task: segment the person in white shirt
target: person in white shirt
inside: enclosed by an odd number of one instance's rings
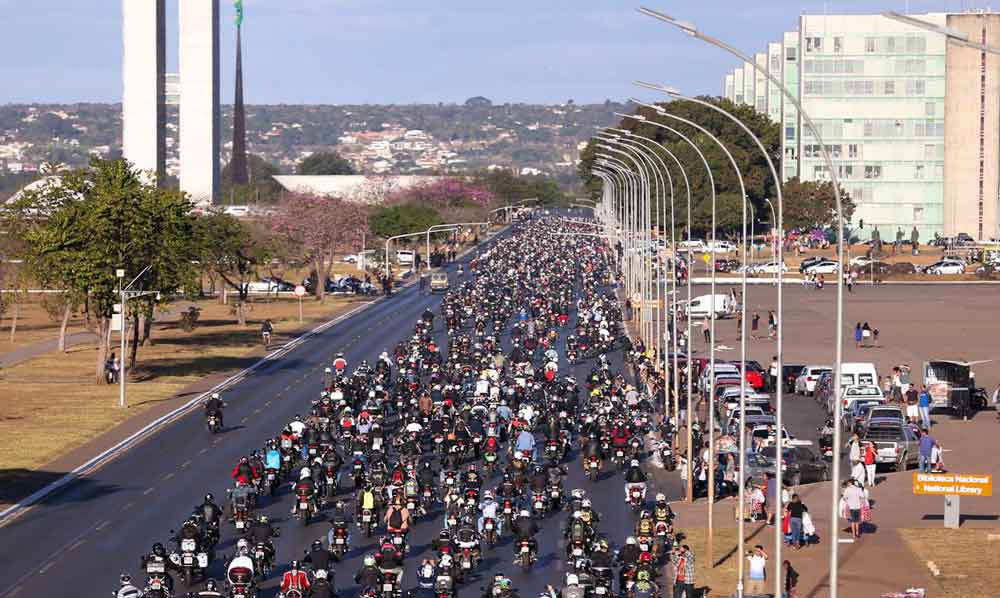
[[[861,512],[863,504],[866,500],[864,492],[855,480],[850,480],[845,483],[845,488],[842,497],[848,511],[848,518],[851,528],[853,537],[856,539],[860,537]]]
[[[752,550],[747,553],[748,567],[748,580],[744,591],[744,595],[754,596],[767,594],[766,581],[766,569],[768,556],[764,549],[761,545],[756,545]]]

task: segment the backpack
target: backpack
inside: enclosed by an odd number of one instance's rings
[[[572,527],[571,533],[574,540],[582,540],[584,537],[584,528],[581,522],[575,522]]]
[[[403,518],[400,509],[394,508],[391,513],[389,517],[389,526],[395,529],[400,529],[403,523]]]

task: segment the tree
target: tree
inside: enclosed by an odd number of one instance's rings
[[[223,168],[221,174],[221,203],[226,204],[242,205],[254,203],[276,203],[280,198],[282,187],[273,177],[280,174],[280,169],[275,165],[268,162],[260,156],[253,154],[248,154],[247,164],[250,181],[248,185],[232,185],[231,165],[227,163]]]
[[[824,228],[836,225],[836,209],[833,190],[833,183],[828,181],[800,181],[797,177],[786,181],[782,187],[783,199],[783,226],[785,230],[794,229]],[[848,193],[841,188],[841,199],[844,222],[849,222],[853,214],[855,206]]]
[[[732,120],[710,108],[691,102],[680,100],[662,105],[669,113],[697,123],[724,142],[740,169],[749,199],[757,214],[767,210],[763,199],[776,197],[774,181],[763,155],[752,139]],[[695,214],[704,214],[703,203],[711,201],[710,179],[694,149],[677,135],[659,126],[626,118],[617,126],[647,139],[654,140],[671,152],[684,166],[690,182],[692,199],[692,229],[704,232],[704,220],[695,220]],[[718,196],[733,194],[739,197],[739,179],[722,149],[706,135],[695,128],[646,108],[640,107],[635,111],[647,119],[674,129],[691,139],[703,153],[711,166]],[[727,99],[703,97],[699,99],[716,104],[744,123],[761,141],[780,173],[780,127],[749,106],[735,104]],[[673,159],[653,144],[647,144],[647,148],[666,163],[674,178],[675,220],[678,226],[687,226],[686,193]],[[602,182],[590,172],[595,159],[596,141],[592,140],[582,152],[578,170],[586,189],[595,199],[599,198]],[[662,211],[657,197],[653,212],[655,222]]]
[[[129,314],[148,313],[160,297],[172,296],[179,289],[192,289],[194,281],[193,220],[190,214],[192,206],[187,197],[176,191],[161,189],[144,183],[140,172],[125,160],[93,160],[88,167],[65,174],[59,183],[26,197],[47,210],[25,233],[28,261],[38,282],[46,286],[51,282],[85,299],[91,328],[99,340],[95,373],[98,384],[104,381],[104,366],[109,352],[111,319],[114,305],[119,302],[117,269],[124,270],[126,284],[139,275],[134,287],[158,294],[129,301]],[[137,326],[133,326],[134,335],[138,335]],[[133,362],[136,349],[133,342]]]
[[[215,212],[209,212],[198,217],[195,222],[195,245],[198,255],[198,260],[203,272],[219,278],[237,293],[238,299],[234,307],[239,325],[246,325],[244,306],[248,297],[248,285],[256,276],[258,267],[266,262],[270,257],[266,240],[260,231],[229,215]]]
[[[319,152],[312,154],[300,161],[297,167],[297,173],[301,175],[352,175],[356,173],[353,167],[349,161],[343,158],[337,153],[333,151],[327,152]]]
[[[294,193],[286,196],[273,218],[272,225],[274,232],[287,236],[289,244],[301,255],[303,262],[312,264],[317,273],[317,280],[314,286],[317,299],[322,301],[325,296],[325,282],[330,275],[338,252],[359,247],[362,235],[368,226],[367,214],[364,206],[339,197],[307,193]]]
[[[372,214],[370,220],[370,226],[373,233],[384,238],[427,230],[433,226],[444,222],[439,212],[433,208],[425,205],[413,204],[404,204],[381,207],[375,210]]]

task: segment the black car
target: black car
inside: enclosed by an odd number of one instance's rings
[[[806,269],[810,266],[814,265],[826,259],[819,256],[806,257],[800,264],[799,269],[799,273],[804,273]]]
[[[782,379],[784,392],[788,394],[794,394],[795,390],[795,384],[796,380],[806,366],[801,364],[795,364],[791,365],[787,364],[783,364],[782,369]]]
[[[830,464],[820,456],[815,453],[807,446],[790,446],[783,449],[784,477],[785,484],[796,486],[805,483],[830,481]],[[760,453],[774,465],[775,447],[771,446],[763,449]]]

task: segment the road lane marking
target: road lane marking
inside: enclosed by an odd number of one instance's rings
[[[98,527],[95,528],[95,531],[101,531],[111,523],[110,520],[105,520],[105,521],[101,523]]]
[[[206,447],[207,448],[202,448],[199,452],[199,454],[203,454],[208,452],[208,448]]]
[[[148,495],[154,491],[154,487],[148,487],[143,493],[144,497],[146,495]]]
[[[180,465],[180,468],[187,468],[193,462],[190,460],[188,460],[186,461]]]
[[[68,551],[72,551],[78,548],[87,542],[86,541],[85,539],[80,539],[82,540],[79,540],[69,547]]]
[[[134,502],[130,502],[123,506],[121,510],[124,511],[130,509],[133,505],[134,507]]]
[[[45,574],[55,563],[54,561],[50,561],[38,570],[39,575],[40,574]]]
[[[166,481],[174,477],[175,473],[171,472],[163,476],[162,480],[165,481]]]

